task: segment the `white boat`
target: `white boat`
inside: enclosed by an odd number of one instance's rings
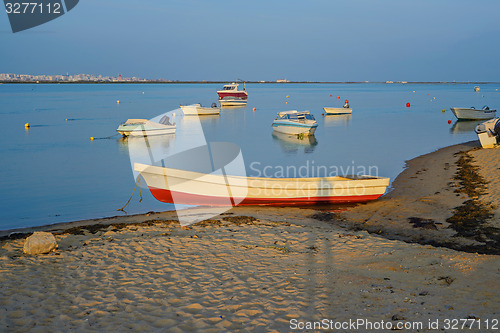
[[[296,205],[330,203],[342,203],[363,202],[376,199],[384,194],[389,183],[389,178],[366,176],[349,176],[298,178],[271,178],[234,176],[223,174],[210,174],[144,164],[134,163],[134,170],[139,172],[146,182],[152,194],[157,200],[168,203],[195,205],[222,206],[241,205]]]
[[[497,146],[500,140],[500,118],[495,118],[480,124],[476,127],[475,131],[478,135],[482,148],[493,148]]]
[[[153,122],[149,120],[145,119],[129,119],[124,123],[117,128],[117,132],[125,137],[130,136],[145,136],[169,134],[174,134],[176,129],[176,125],[169,122],[169,117],[165,115],[161,119],[159,123]]]
[[[181,105],[180,107],[185,115],[219,115],[221,109],[217,107],[216,103],[213,103],[211,107],[204,107],[200,104],[186,105]]]
[[[457,118],[459,120],[480,120],[485,119],[483,120],[494,118],[496,114],[496,109],[491,109],[486,105],[481,109],[477,109],[473,107],[468,108],[452,107],[450,108],[453,113]]]
[[[352,108],[348,108],[342,107],[343,108],[327,107],[323,107],[324,110],[327,115],[333,115],[348,114],[352,114]]]
[[[287,134],[294,135],[313,135],[318,125],[313,115],[308,111],[302,111],[293,110],[287,111],[279,112],[276,118],[272,124],[274,131]]]

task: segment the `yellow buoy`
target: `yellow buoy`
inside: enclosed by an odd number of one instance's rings
[[[94,137],[90,137],[90,140],[93,141],[94,139]]]
[[[29,123],[25,123],[24,127],[25,125],[25,128],[29,128],[30,126],[30,124]]]
[[[287,95],[286,98],[289,98],[291,96]]]
[[[115,102],[118,104],[120,104],[120,101],[118,100]]]
[[[445,109],[443,107],[442,112],[443,113],[445,113]]]

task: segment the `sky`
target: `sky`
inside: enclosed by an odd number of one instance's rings
[[[294,81],[481,81],[500,82],[500,0],[490,0],[251,0],[81,0],[75,8],[61,17],[42,25],[22,32],[12,33],[6,12],[0,11],[0,73],[35,74],[77,74],[82,73],[155,79],[232,81],[238,79],[249,81],[286,79]]]

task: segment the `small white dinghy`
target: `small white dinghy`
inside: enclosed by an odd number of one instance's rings
[[[343,107],[342,108],[336,107],[325,107],[323,108],[327,115],[337,115],[348,114],[352,114],[352,108],[350,108],[349,101],[345,99],[345,103]]]
[[[476,127],[475,131],[478,135],[482,148],[493,148],[497,146],[500,138],[500,118],[495,118],[480,124]]]
[[[181,105],[180,107],[185,115],[219,115],[221,109],[217,107],[216,103],[213,103],[211,107],[204,107],[200,104],[185,105]]]
[[[483,120],[494,118],[496,114],[496,109],[491,109],[486,105],[481,109],[477,109],[473,107],[468,108],[452,107],[450,108],[453,113],[457,118],[459,120],[480,120],[485,119]]]
[[[347,108],[341,107],[343,108],[327,107],[323,107],[324,110],[327,115],[335,115],[348,114],[352,114],[352,108]]]

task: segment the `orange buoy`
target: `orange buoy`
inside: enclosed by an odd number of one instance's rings
[[[410,107],[410,103],[408,101],[406,104],[406,107]]]
[[[337,99],[340,99],[340,96],[337,96]]]
[[[348,104],[350,102],[347,100],[345,100],[345,104]]]
[[[331,97],[334,95],[330,94],[330,98]]]
[[[448,120],[448,124],[451,124],[451,120]]]
[[[256,108],[254,106],[252,110],[255,112]]]

